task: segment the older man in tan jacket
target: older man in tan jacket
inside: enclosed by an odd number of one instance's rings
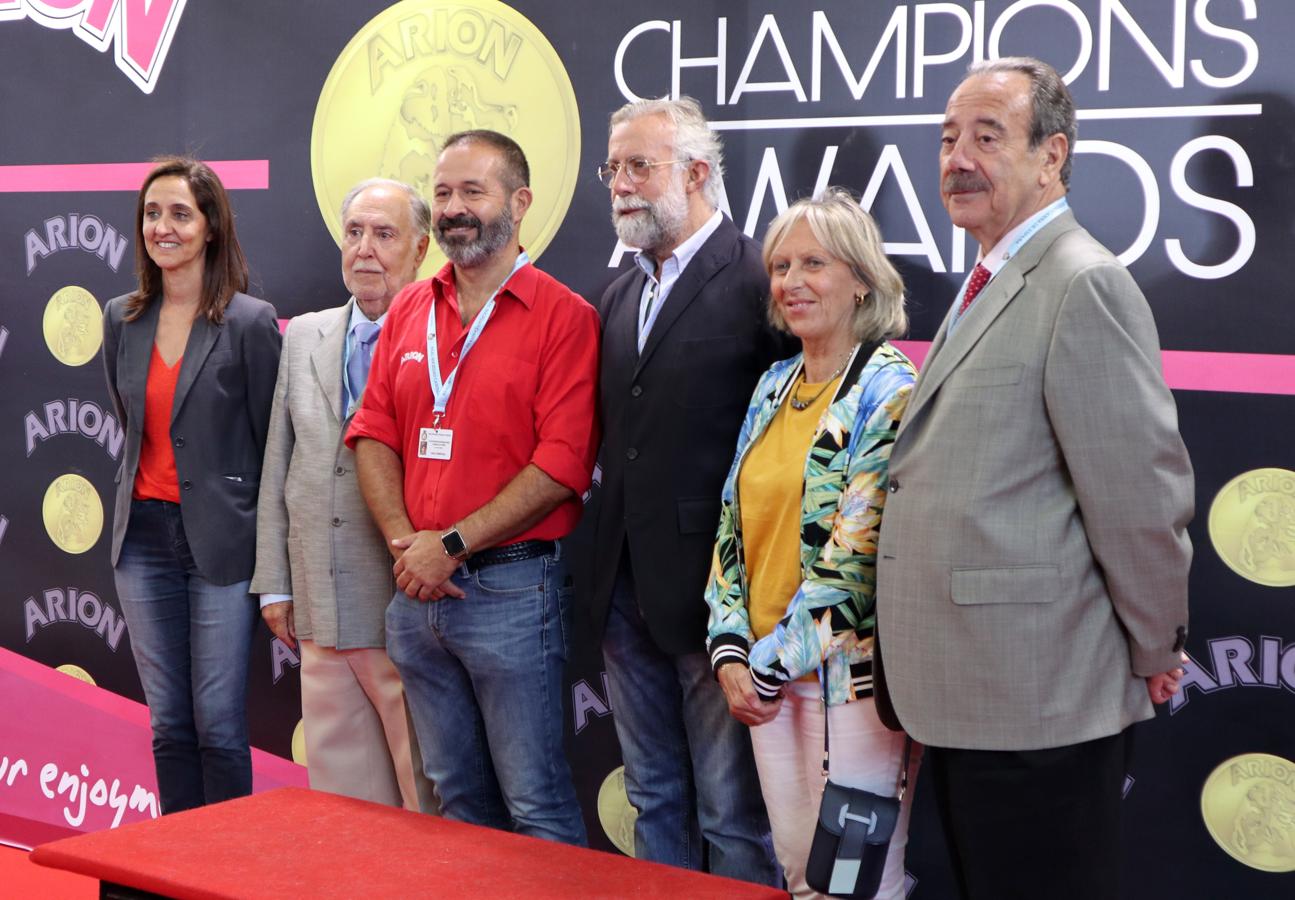
[[[1073,101],[1056,70],[1035,59],[1005,58],[976,65],[950,98],[941,130],[941,193],[952,220],[980,243],[980,259],[940,325],[890,454],[889,491],[878,547],[878,639],[897,720],[927,749],[923,778],[935,795],[964,899],[1008,900],[1117,897],[1121,854],[1120,815],[1132,727],[1178,690],[1186,630],[1194,482],[1171,395],[1161,373],[1157,330],[1148,304],[1126,269],[1079,225],[1066,200],[1076,131]]]
[[[434,803],[409,727],[401,681],[385,650],[384,611],[394,590],[391,556],[360,495],[352,452],[341,441],[363,391],[373,346],[394,296],[415,278],[428,246],[430,209],[411,187],[398,182],[375,178],[354,187],[343,202],[343,279],[353,296],[344,306],[298,316],[288,325],[275,394],[259,498],[256,567],[251,590],[261,594],[262,615],[274,634],[293,647],[300,641],[302,710],[311,787],[386,804],[430,811]]]

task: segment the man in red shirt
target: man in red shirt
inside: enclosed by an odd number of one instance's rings
[[[395,299],[373,355],[368,385],[346,440],[356,450],[359,481],[369,509],[391,547],[398,590],[387,611],[387,648],[403,679],[427,774],[436,783],[445,817],[575,844],[586,844],[585,830],[562,744],[562,685],[572,588],[559,540],[573,529],[581,513],[580,495],[589,488],[598,441],[595,410],[599,335],[597,314],[582,298],[531,265],[516,235],[532,199],[526,157],[512,139],[491,131],[469,131],[449,136],[438,160],[433,197],[433,234],[450,261],[435,277],[409,286]]]

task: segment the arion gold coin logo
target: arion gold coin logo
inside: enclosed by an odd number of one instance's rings
[[[1217,767],[1206,780],[1201,797],[1202,816],[1211,836],[1233,858],[1252,868],[1268,872],[1295,872],[1295,764],[1281,757],[1262,753],[1252,753],[1233,757]]]
[[[580,154],[579,116],[574,92],[562,61],[547,39],[527,18],[497,0],[402,0],[368,21],[341,52],[323,86],[315,113],[311,145],[312,174],[320,212],[334,239],[341,240],[340,205],[347,191],[359,181],[379,175],[412,184],[429,202],[439,147],[448,135],[466,129],[493,129],[514,138],[523,149],[530,165],[534,202],[521,227],[521,243],[536,260],[555,235],[567,211],[574,190]],[[419,276],[428,277],[445,263],[434,241]]]
[[[304,720],[299,720],[293,731],[291,742],[291,748],[292,758],[295,763],[305,766],[307,762],[306,746],[304,732]]]
[[[90,361],[98,352],[102,338],[101,310],[94,296],[85,289],[75,285],[64,287],[55,292],[47,304],[43,319],[43,334],[49,350],[56,359],[68,366],[80,366]]]
[[[634,828],[638,813],[629,800],[625,788],[624,767],[620,766],[609,773],[600,788],[597,799],[597,808],[600,823],[611,842],[625,855],[634,857],[635,853]]]
[[[1224,562],[1236,573],[1253,582],[1270,587],[1286,587],[1295,585],[1295,472],[1276,468],[1264,468],[1250,471],[1236,477],[1220,490],[1209,510],[1208,530],[1215,549]]]
[[[75,664],[68,663],[56,667],[56,671],[72,677],[94,686],[96,683],[90,674],[83,668]]]
[[[61,549],[70,554],[80,554],[92,548],[101,534],[104,520],[102,503],[93,485],[82,476],[70,473],[59,476],[51,483],[44,496],[42,510],[44,525],[51,540]]]

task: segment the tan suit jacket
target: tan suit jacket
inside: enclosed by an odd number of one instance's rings
[[[1127,271],[1066,212],[1039,231],[984,289],[951,336],[943,323],[916,384],[890,460],[890,497],[881,526],[878,569],[878,627],[890,696],[899,719],[916,740],[938,747],[1019,751],[1060,746],[1110,735],[1153,714],[1143,677],[1173,669],[1187,616],[1187,581],[1192,549],[1185,529],[1193,514],[1193,472],[1178,430],[1175,403],[1162,378],[1157,332],[1148,305]]]
[[[342,650],[385,647],[384,611],[393,594],[392,560],[360,494],[353,453],[341,442],[350,418],[343,409],[343,348],[353,300],[341,307],[294,317],[286,330],[261,478],[253,592],[293,594],[296,636]]]

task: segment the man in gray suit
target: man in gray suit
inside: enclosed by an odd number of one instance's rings
[[[1014,57],[975,65],[948,102],[941,143],[941,194],[952,219],[980,243],[980,260],[940,327],[897,436],[878,551],[878,635],[891,702],[901,724],[928,749],[928,769],[964,898],[1117,897],[1119,814],[1130,728],[1176,691],[1186,627],[1190,543],[1185,529],[1193,513],[1193,472],[1177,428],[1176,407],[1161,375],[1158,336],[1148,304],[1123,266],[1078,224],[1065,203],[1076,131],[1073,101],[1055,70],[1037,60]]]
[[[374,178],[351,189],[343,203],[342,278],[353,296],[344,306],[298,316],[287,327],[276,389],[259,495],[256,567],[251,590],[261,594],[262,616],[277,637],[293,647],[300,641],[302,710],[310,781],[314,788],[414,810],[431,800],[411,738],[400,677],[385,651],[384,612],[394,586],[389,553],[363,502],[356,477],[354,455],[341,439],[362,395],[372,349],[394,296],[415,278],[428,248],[430,217],[428,204],[404,183]]]

